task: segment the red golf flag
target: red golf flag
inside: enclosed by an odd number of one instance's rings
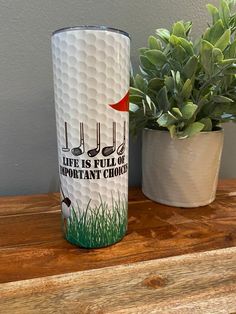
[[[124,111],[128,112],[129,110],[129,92],[127,92],[127,94],[118,102],[114,104],[109,104],[109,106],[116,110],[120,111]]]

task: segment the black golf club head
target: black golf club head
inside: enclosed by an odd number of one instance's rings
[[[79,156],[83,154],[84,152],[84,134],[83,123],[80,123],[80,146],[76,147],[71,149],[71,153],[75,156]]]
[[[61,180],[60,181],[60,189],[62,198],[61,205],[61,209],[62,215],[64,219],[64,226],[67,230],[67,227],[66,220],[71,217],[71,209],[70,207],[72,202],[71,201],[65,194],[63,190]]]
[[[117,149],[117,153],[118,155],[122,155],[124,153],[125,149],[125,143],[126,135],[125,137],[126,127],[126,123],[124,120],[124,129],[123,142]]]
[[[82,148],[84,147],[78,146],[80,147],[76,147],[72,149],[71,148],[71,153],[75,156],[79,156],[83,154],[84,152]]]
[[[63,147],[62,150],[64,152],[69,152],[71,150],[69,148]]]
[[[95,157],[100,151],[100,123],[97,123],[97,147],[88,151],[87,153],[89,157]]]
[[[64,218],[64,219],[68,219],[71,215],[71,211],[70,208],[71,202],[69,198],[67,197],[66,197],[62,200],[61,204],[62,204],[61,206],[62,214]]]
[[[89,150],[87,153],[89,157],[94,157],[99,153],[100,149],[101,148],[96,148]]]
[[[66,207],[70,207],[71,203],[71,200],[67,197],[63,199],[62,202],[63,203],[64,203],[68,206]]]
[[[113,122],[113,145],[111,146],[104,147],[102,150],[102,154],[105,158],[106,157],[110,155],[116,151],[116,122]]]
[[[114,146],[107,146],[109,147],[104,147],[102,151],[103,156],[106,157],[112,154],[113,152],[114,154],[115,148]]]
[[[117,149],[117,153],[118,155],[122,155],[124,153],[125,149],[125,143],[122,143]]]

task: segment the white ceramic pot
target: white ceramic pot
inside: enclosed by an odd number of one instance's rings
[[[206,205],[212,202],[215,198],[219,170],[224,137],[223,130],[211,132],[202,132],[190,138],[184,139],[172,139],[167,131],[146,129],[143,131],[142,152],[142,191],[150,199],[160,203],[173,206],[188,207],[196,207]]]

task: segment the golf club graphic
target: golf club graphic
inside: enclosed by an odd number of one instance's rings
[[[96,132],[97,144],[96,148],[92,149],[90,149],[87,153],[89,157],[95,157],[100,151],[100,123],[97,123]]]
[[[71,200],[67,197],[66,197],[64,193],[61,185],[60,184],[60,188],[63,198],[62,202],[61,200],[62,208],[62,212],[64,219],[66,219],[70,217],[70,212]]]
[[[68,137],[67,126],[67,122],[65,122],[65,128],[64,126],[65,130],[65,145],[66,143],[65,147],[62,148],[62,151],[65,152],[69,152],[70,150],[68,147]]]
[[[61,203],[65,203],[67,207],[70,207],[71,203],[71,200],[67,197],[65,195],[63,191],[61,185],[60,187],[63,197],[63,201],[62,199]]]
[[[116,122],[113,122],[113,145],[111,146],[104,147],[102,150],[102,154],[105,158],[106,157],[110,155],[115,152],[116,148]]]
[[[71,148],[71,153],[75,156],[79,156],[83,154],[84,152],[84,130],[83,123],[80,123],[80,144],[79,146],[72,149]]]
[[[125,137],[126,131],[126,121],[124,121],[124,131],[123,142],[117,149],[117,153],[118,155],[122,155],[123,154],[125,150],[125,146],[126,136]]]

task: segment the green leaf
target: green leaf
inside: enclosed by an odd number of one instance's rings
[[[166,43],[170,42],[169,41],[170,36],[170,32],[166,29],[160,28],[162,29],[157,29],[156,32],[157,36],[161,39]]]
[[[150,80],[148,84],[148,88],[154,90],[159,90],[162,86],[163,88],[164,82],[164,80],[159,78],[154,78]]]
[[[154,113],[152,114],[156,114],[156,107],[154,103],[153,103],[151,99],[147,94],[145,98],[147,105],[148,103],[149,110],[150,110]]]
[[[176,117],[175,117],[169,112],[165,113],[163,113],[157,120],[157,124],[158,122],[159,126],[163,127],[167,127],[174,124],[177,120]]]
[[[166,63],[167,59],[165,54],[159,50],[153,49],[154,50],[150,50],[145,53],[145,55],[148,59],[153,65],[162,66]]]
[[[129,92],[130,95],[137,95],[142,96],[145,94],[143,92],[136,88],[132,87],[130,87]]]
[[[140,90],[144,92],[145,93],[147,89],[147,82],[145,81],[141,75],[137,74],[135,77],[134,82],[135,87]]]
[[[211,117],[216,118],[222,117],[220,116],[226,113],[230,113],[230,111],[231,103],[224,103],[222,104],[216,104],[213,109],[211,113]]]
[[[135,104],[130,102],[129,105],[129,110],[130,112],[134,112],[134,113],[139,110],[139,106]]]
[[[222,20],[218,20],[212,27],[207,29],[206,33],[204,35],[203,39],[208,41],[214,45],[224,33],[225,31],[225,29]]]
[[[197,105],[196,105],[191,102],[189,102],[185,104],[181,109],[181,111],[183,118],[187,120],[192,118],[197,108]]]
[[[137,50],[139,50],[139,54],[142,55],[144,55],[146,51],[150,50],[149,49],[145,47],[140,48]]]
[[[223,65],[228,65],[236,63],[236,58],[232,58],[234,59],[226,59],[221,61],[220,64]]]
[[[178,37],[182,37],[184,38],[186,37],[185,28],[183,22],[179,22],[181,21],[178,22],[173,25],[173,29],[172,34]]]
[[[181,86],[181,78],[180,73],[178,70],[175,74],[175,78],[176,84],[177,86]]]
[[[199,133],[203,130],[204,126],[204,124],[199,122],[195,122],[190,124],[183,130],[183,131],[181,135],[181,137],[190,137]]]
[[[176,136],[176,126],[175,125],[171,125],[167,127],[170,133],[172,139],[173,138]]]
[[[214,6],[211,4],[207,4],[207,8],[209,13],[211,14],[213,22],[213,24],[215,24],[219,18],[220,18],[218,9]]]
[[[228,90],[232,83],[233,79],[233,75],[227,74],[228,73],[224,73],[223,83],[225,91],[226,90]],[[230,98],[234,99],[231,97],[230,97]]]
[[[174,108],[173,106],[172,111],[177,117],[182,118],[183,116],[179,108],[175,107]]]
[[[129,98],[129,102],[136,104],[141,104],[143,99],[143,96],[137,95],[130,95]]]
[[[229,27],[229,25],[230,11],[227,1],[223,0],[220,1],[219,11],[219,15],[220,17],[223,21],[226,27]]]
[[[186,56],[186,52],[184,48],[181,47],[183,46],[178,45],[173,49],[172,53],[173,57],[177,60],[183,62],[185,60]]]
[[[224,55],[225,53],[225,58],[228,59],[235,58],[236,56],[236,40],[234,40],[228,47],[226,51],[225,49]]]
[[[203,127],[202,131],[207,131],[205,132],[210,131],[212,131],[212,122],[210,118],[202,118],[202,119],[198,121],[203,124],[204,124],[204,129]]]
[[[198,117],[199,119],[204,117],[208,117],[208,116],[210,117],[213,110],[214,110],[215,104],[213,101],[209,100],[206,102],[205,103],[203,99],[202,101],[202,105],[199,105],[199,106],[201,110],[197,110],[198,112]]]
[[[200,45],[201,47],[201,42],[202,38],[200,37],[199,37],[194,41],[193,46],[194,51],[197,56],[199,55]]]
[[[212,58],[213,62],[218,63],[222,61],[224,57],[223,53],[222,52],[219,48],[213,48],[212,54]]]
[[[229,67],[227,67],[227,68],[224,72],[224,74],[229,75],[236,75],[236,65],[234,64]]]
[[[192,42],[189,41],[184,38],[175,36],[176,35],[171,35],[169,41],[173,47],[174,46],[180,45],[187,53],[187,54],[191,56],[194,55],[193,46]]]
[[[175,83],[173,77],[170,77],[166,76],[164,82],[165,85],[170,92],[171,92],[173,91],[175,87]]]
[[[163,76],[167,75],[170,71],[171,65],[168,63],[170,62],[166,63],[162,66],[161,71]]]
[[[181,45],[190,56],[194,55],[193,44],[193,43],[183,38],[179,37],[180,43]]]
[[[231,32],[230,29],[227,29],[224,33],[218,40],[215,45],[215,48],[219,48],[220,50],[224,51],[225,48],[229,45],[230,41]]]
[[[213,101],[217,103],[227,103],[234,102],[232,99],[221,95],[217,95],[213,97]]]
[[[148,41],[148,45],[150,49],[153,49],[162,50],[162,46],[160,40],[156,38],[153,36],[149,36]]]
[[[144,68],[141,64],[139,67],[141,73],[144,77],[153,76],[153,71],[157,70],[155,69],[157,68],[150,69]],[[140,59],[141,61],[141,56]]]
[[[214,46],[210,43],[208,41],[202,40],[201,43],[200,54],[201,58],[201,62],[204,68],[205,72],[209,74],[210,75],[212,71],[212,53]]]
[[[149,60],[146,56],[141,55],[140,58],[141,65],[144,69],[151,70],[156,70],[156,68]]]
[[[188,35],[190,33],[192,26],[192,22],[190,21],[186,22],[184,22],[184,26],[186,35]]]
[[[182,94],[181,92],[183,99],[184,99],[188,100],[191,94],[193,86],[192,87],[192,83],[190,79],[187,79],[184,84],[182,90]]]
[[[174,35],[171,35],[169,39],[170,44],[174,46],[180,45],[180,38]]]
[[[198,66],[198,58],[196,56],[192,56],[187,62],[184,66],[183,68],[183,72],[186,77],[188,78],[192,78],[196,71]]]
[[[166,112],[167,111],[169,110],[170,105],[167,94],[167,89],[165,85],[159,92],[158,95],[158,101],[160,109],[161,109]]]
[[[204,96],[200,97],[200,100],[198,102],[198,107],[197,111],[201,111],[199,110],[206,105],[208,102],[209,104],[209,98],[211,95],[210,91],[209,93],[205,94]]]

